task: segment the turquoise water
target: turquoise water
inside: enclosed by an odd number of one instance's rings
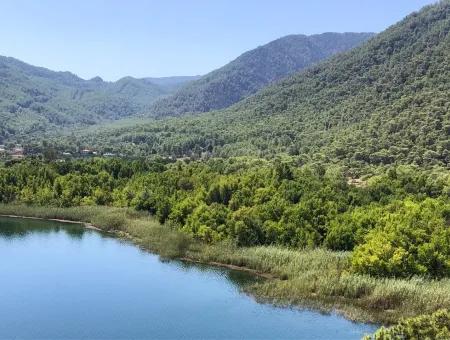
[[[66,338],[125,339],[150,338],[173,339],[208,339],[359,339],[363,334],[374,330],[374,326],[353,323],[335,315],[326,315],[315,312],[274,307],[270,305],[257,303],[249,296],[241,292],[241,288],[256,279],[244,273],[205,266],[187,265],[177,261],[163,262],[156,256],[143,251],[130,244],[75,225],[70,225],[54,222],[0,218],[0,338],[46,338],[59,339]]]

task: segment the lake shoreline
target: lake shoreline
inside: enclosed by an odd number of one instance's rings
[[[181,257],[177,259],[181,260],[180,261],[207,265],[224,268],[232,270],[245,272],[262,278],[269,279],[276,279],[277,277],[268,273],[260,272],[250,268],[238,266],[230,264],[212,261],[206,262],[199,261],[188,257]],[[66,219],[37,217],[20,215],[0,214],[0,217],[13,218],[24,219],[37,220],[58,222],[70,224],[76,224],[81,225],[85,228],[102,232],[105,232],[105,230],[93,225],[93,224],[81,221],[70,220]],[[125,238],[123,234],[121,235],[115,235],[121,238],[124,238],[128,240],[133,241],[133,236],[127,234]],[[108,232],[115,234],[112,230]],[[144,249],[148,251],[150,249]]]
[[[81,224],[88,228],[111,233],[120,238],[128,240],[145,250],[157,254],[162,257],[244,271],[268,279],[248,287],[245,292],[251,294],[258,301],[281,306],[306,308],[326,312],[332,312],[354,321],[390,325],[403,318],[425,313],[437,309],[450,306],[450,298],[447,293],[450,288],[450,280],[435,281],[423,279],[380,279],[353,274],[348,271],[349,254],[318,249],[314,250],[292,250],[275,247],[257,247],[241,248],[226,244],[209,245],[192,239],[182,233],[160,224],[154,219],[146,214],[122,208],[94,206],[66,208],[45,207],[10,204],[2,204],[0,208],[0,214],[6,217],[29,218]]]
[[[160,259],[157,254],[144,251],[129,241],[106,233],[84,229],[82,224],[57,222],[38,219],[1,217],[0,222],[0,252],[5,261],[0,265],[4,279],[0,284],[3,294],[2,305],[0,312],[2,319],[1,336],[7,338],[35,338],[37,333],[42,338],[73,338],[81,335],[85,338],[114,338],[119,334],[121,338],[157,338],[161,337],[180,338],[209,338],[232,339],[241,337],[252,338],[280,338],[295,339],[299,336],[307,338],[318,337],[328,339],[332,337],[358,339],[365,334],[375,331],[376,325],[353,322],[335,314],[323,313],[313,309],[283,308],[258,301],[253,295],[245,293],[246,287],[263,280],[249,273],[219,268],[189,261]],[[17,322],[22,317],[26,317],[26,327]],[[50,316],[42,319],[41,313]],[[25,303],[18,303],[18,298]]]
[[[212,261],[206,262],[204,262],[196,260],[186,257],[182,257],[178,259],[185,262],[187,262],[199,264],[204,264],[216,267],[225,268],[230,270],[239,271],[245,272],[265,279],[277,279],[277,277],[268,273],[260,272],[250,268],[238,266],[230,264]]]
[[[50,221],[66,223],[73,224],[79,224],[83,225],[86,229],[90,229],[99,231],[103,231],[102,229],[95,226],[89,223],[78,221],[63,219],[46,218],[29,216],[16,215],[0,214],[0,217],[17,218],[24,219],[39,220]]]

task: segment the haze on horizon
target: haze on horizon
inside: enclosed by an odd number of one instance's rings
[[[287,0],[267,1],[249,0],[244,2],[220,0],[215,1],[201,0],[184,1],[180,0],[156,1],[134,0],[129,1],[87,0],[69,1],[46,0],[39,1],[25,0],[3,0],[0,16],[0,55],[13,57],[34,65],[58,71],[70,71],[86,79],[99,76],[106,80],[116,80],[124,76],[153,77],[204,74],[225,64],[246,51],[288,34],[313,34],[327,32],[380,32],[408,14],[436,1],[428,0],[373,0],[367,1],[349,0],[338,2],[330,0],[304,1]]]

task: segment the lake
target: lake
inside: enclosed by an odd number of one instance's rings
[[[53,338],[128,339],[132,338],[189,339],[359,339],[362,335],[374,331],[375,326],[355,323],[333,314],[322,314],[314,311],[283,308],[258,303],[251,297],[242,292],[241,288],[257,279],[246,273],[207,266],[188,264],[178,261],[161,261],[158,256],[148,253],[129,243],[92,230],[85,229],[79,225],[26,219],[0,218],[0,338]]]

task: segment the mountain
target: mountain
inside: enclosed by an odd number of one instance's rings
[[[6,136],[33,133],[68,126],[92,124],[102,121],[115,119],[128,116],[147,109],[156,98],[169,94],[196,77],[149,78],[137,79],[130,77],[123,78],[115,82],[104,82],[99,76],[89,80],[84,80],[69,72],[56,72],[43,68],[30,65],[13,58],[0,57],[0,119],[2,123],[0,127],[0,143]]]
[[[224,67],[204,76],[187,76],[137,79],[132,77],[125,77],[115,82],[105,82],[100,77],[84,80],[69,72],[56,72],[40,67],[33,66],[13,58],[0,57],[0,118],[3,124],[0,128],[0,143],[10,139],[22,140],[31,134],[37,138],[41,135],[67,127],[74,128],[97,124],[132,116],[150,111],[152,116],[183,113],[189,111],[208,111],[212,109],[226,107],[255,92],[262,87],[285,76],[338,52],[352,47],[371,37],[372,33],[326,33],[312,36],[296,35],[284,37],[246,53]]]
[[[164,77],[154,78],[152,77],[142,78],[143,81],[149,82],[157,85],[169,92],[174,92],[174,91],[179,89],[185,85],[189,82],[199,79],[202,76],[198,75],[196,76],[178,76]]]
[[[157,101],[151,108],[149,112],[150,116],[180,115],[189,112],[205,112],[225,108],[256,92],[267,85],[316,63],[332,55],[352,48],[372,37],[374,33],[325,33],[311,36],[299,35],[290,35],[276,40],[245,53],[226,65],[206,75],[182,88],[171,96]]]
[[[225,110],[134,125],[107,128],[85,135],[85,141],[142,154],[155,152],[177,156],[189,155],[207,150],[218,156],[250,155],[268,157],[287,152],[303,161],[335,162],[352,166],[400,163],[427,166],[439,165],[448,167],[450,159],[450,1],[446,0],[427,7],[410,15],[355,49],[339,55],[262,90],[250,97]]]

